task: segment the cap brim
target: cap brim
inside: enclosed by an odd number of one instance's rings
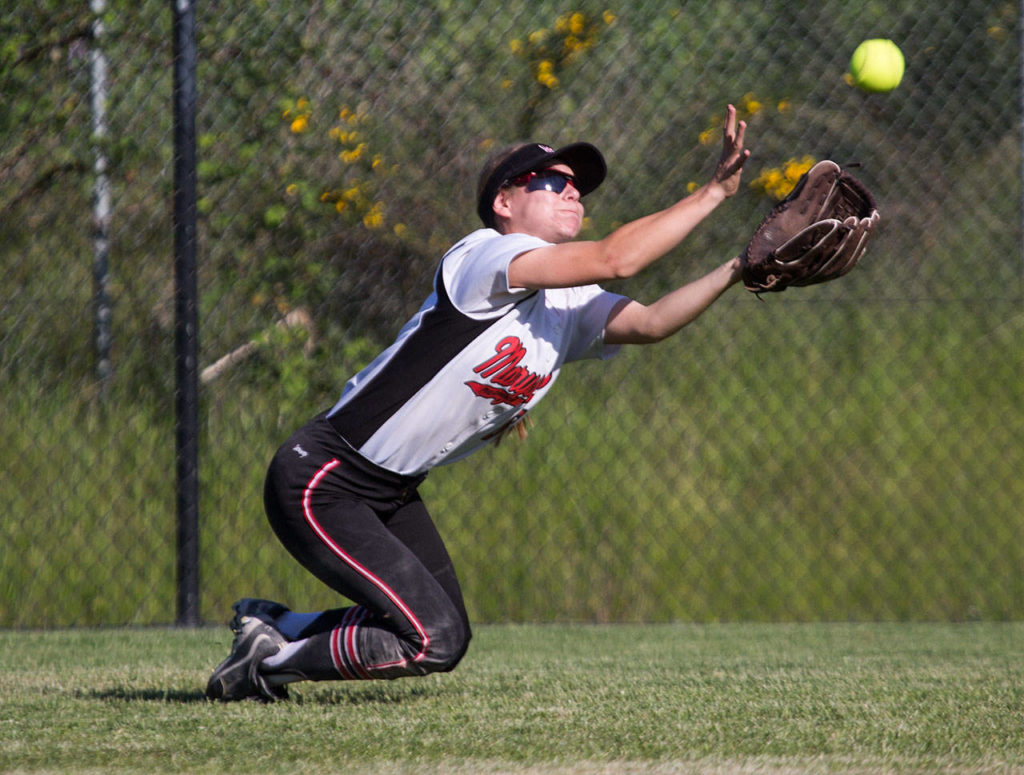
[[[576,182],[576,186],[582,196],[590,193],[601,185],[606,176],[607,168],[603,156],[594,145],[583,142],[578,142],[563,147],[555,151],[551,156],[550,161],[563,162],[572,168]]]

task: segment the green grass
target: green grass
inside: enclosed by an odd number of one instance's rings
[[[301,684],[290,702],[273,705],[207,703],[201,694],[209,669],[227,652],[228,630],[123,629],[0,632],[0,772],[76,772],[531,773],[806,772],[1024,772],[1024,624],[820,624],[811,625],[713,625],[481,626],[465,661],[454,673],[392,682]]]

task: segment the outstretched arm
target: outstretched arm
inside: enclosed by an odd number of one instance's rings
[[[711,180],[692,194],[665,209],[626,224],[599,241],[562,243],[526,252],[513,260],[508,269],[508,279],[510,287],[531,288],[571,287],[632,276],[663,256],[684,240],[696,226],[720,204],[738,190],[742,167],[751,153],[744,148],[745,122],[737,122],[735,107],[727,107],[722,153]]]
[[[605,343],[610,344],[649,344],[663,340],[694,320],[728,289],[740,279],[740,264],[738,258],[734,258],[700,278],[671,292],[649,305],[630,300],[623,301],[610,313],[605,330]]]

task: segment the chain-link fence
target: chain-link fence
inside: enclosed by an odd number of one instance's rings
[[[331,404],[348,376],[385,345],[420,302],[445,247],[473,228],[476,170],[492,148],[519,139],[595,142],[609,159],[610,178],[588,201],[587,238],[670,203],[710,174],[726,103],[737,104],[754,153],[741,190],[660,265],[613,289],[647,301],[737,253],[789,176],[816,158],[853,162],[880,200],[883,224],[860,268],[839,282],[759,299],[736,288],[672,341],[566,369],[525,444],[506,443],[432,475],[422,489],[459,569],[471,613],[477,620],[612,620],[1009,619],[1024,616],[1024,458],[1020,7],[992,0],[804,4],[792,2],[634,3],[359,0],[198,3],[201,419],[200,480],[202,612],[219,622],[235,597],[259,594],[307,609],[335,602],[276,543],[261,513],[262,478],[272,450],[301,421]],[[172,250],[171,13],[168,3],[19,1],[1,13],[0,304],[0,626],[172,622],[175,615],[174,275]],[[843,78],[855,44],[871,36],[895,39],[909,62],[903,84],[890,94],[864,94]]]

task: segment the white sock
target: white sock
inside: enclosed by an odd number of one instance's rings
[[[260,663],[261,667],[272,668],[277,666],[297,651],[305,644],[305,640],[301,640],[285,644],[278,653],[266,658]],[[295,673],[274,673],[264,676],[271,686],[278,686],[297,681],[302,680],[302,676]]]

